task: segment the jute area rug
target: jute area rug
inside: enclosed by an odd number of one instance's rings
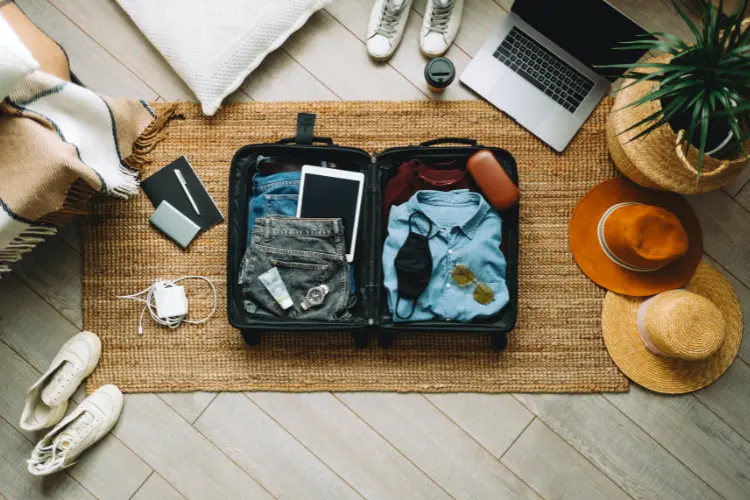
[[[226,320],[226,223],[200,236],[185,253],[150,227],[148,219],[154,209],[144,194],[127,201],[99,198],[92,201],[85,239],[84,325],[101,336],[103,348],[100,364],[89,380],[89,392],[106,383],[117,384],[124,392],[179,391],[280,391],[565,392],[626,391],[629,385],[608,356],[602,337],[600,313],[604,292],[581,274],[568,251],[567,224],[575,204],[592,186],[614,175],[605,140],[605,119],[612,101],[602,104],[563,155],[557,154],[497,110],[482,102],[421,102],[246,103],[228,106],[211,119],[203,117],[197,104],[179,104],[176,118],[166,126],[167,136],[149,155],[142,175],[149,175],[181,155],[187,156],[226,216],[229,163],[236,149],[246,144],[273,142],[294,135],[298,111],[317,113],[316,135],[334,138],[337,144],[359,147],[372,152],[441,137],[464,137],[509,150],[517,158],[522,196],[520,225],[519,314],[517,327],[511,334],[505,352],[492,351],[488,334],[418,334],[398,336],[390,349],[379,348],[374,337],[368,348],[357,350],[349,334],[266,334],[258,347],[249,348]],[[140,304],[114,298],[144,289],[158,279],[200,274],[214,281],[219,294],[219,309],[209,323],[169,330],[144,317],[144,335],[136,334]],[[189,287],[191,312],[198,317],[208,310],[211,295],[201,284]],[[164,112],[168,105],[156,103],[157,111]]]

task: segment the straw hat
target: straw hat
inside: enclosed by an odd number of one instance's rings
[[[657,392],[675,394],[690,392],[705,387],[719,378],[732,363],[740,347],[743,327],[740,304],[731,286],[723,276],[707,262],[701,262],[692,278],[683,289],[668,291],[649,298],[630,297],[608,292],[603,303],[602,322],[605,343],[610,355],[618,367],[633,381],[646,388]]]
[[[694,273],[702,254],[702,235],[699,223],[693,211],[683,198],[673,193],[657,192],[639,186],[624,178],[613,178],[594,187],[582,198],[572,215],[569,227],[570,248],[579,267],[592,281],[609,290],[630,296],[647,296],[678,288],[686,284]]]

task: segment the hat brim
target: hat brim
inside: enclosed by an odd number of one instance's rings
[[[723,314],[726,322],[725,340],[717,352],[706,360],[688,361],[656,355],[646,348],[637,329],[636,320],[639,307],[647,298],[631,297],[608,292],[603,302],[602,325],[605,345],[614,362],[627,377],[637,384],[656,392],[672,394],[681,394],[701,389],[718,379],[729,367],[738,353],[742,339],[742,311],[737,297],[728,281],[714,268],[706,262],[701,262],[691,280],[686,284],[685,289],[711,300]]]
[[[649,296],[684,286],[694,273],[701,259],[703,248],[702,234],[699,222],[693,210],[682,197],[674,193],[650,190],[637,185],[622,177],[617,177],[603,182],[593,188],[582,198],[573,212],[569,226],[569,244],[574,258],[579,267],[592,281],[609,290],[622,294],[634,296]],[[661,207],[673,213],[680,221],[689,237],[689,247],[686,254],[662,268],[654,271],[642,272],[630,271],[612,261],[605,253],[601,246],[598,236],[598,225],[603,214],[612,206],[624,202],[634,202]]]

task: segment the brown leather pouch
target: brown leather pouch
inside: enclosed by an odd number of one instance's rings
[[[487,150],[481,150],[472,155],[467,162],[467,168],[469,172],[490,204],[498,211],[503,211],[509,209],[517,203],[519,198],[519,189],[491,152]]]

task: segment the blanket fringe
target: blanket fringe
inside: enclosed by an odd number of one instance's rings
[[[120,172],[123,180],[117,187],[108,191],[107,193],[121,198],[128,198],[137,194],[139,185],[139,172],[128,167],[137,168],[147,163],[147,154],[154,149],[159,142],[164,139],[166,133],[164,129],[166,125],[173,117],[178,104],[173,104],[162,111],[149,125],[133,143],[131,155],[123,161],[120,167]],[[60,209],[41,218],[40,222],[61,226],[66,225],[75,215],[84,215],[88,212],[87,208],[89,199],[97,192],[82,179],[77,179],[71,186],[66,194],[65,201]]]
[[[19,261],[25,253],[29,252],[38,244],[57,232],[56,226],[62,226],[68,223],[74,216],[87,214],[88,200],[97,192],[82,179],[77,179],[69,188],[61,208],[40,218],[38,224],[32,224],[8,245],[0,250],[0,274],[10,271],[10,264]],[[176,104],[164,108],[135,141],[132,147],[131,155],[126,158],[120,168],[120,172],[124,177],[124,182],[108,193],[119,197],[126,198],[137,194],[139,184],[137,171],[131,169],[137,169],[148,163],[147,155],[166,137],[165,125],[175,117]]]
[[[40,222],[62,226],[68,223],[75,215],[85,215],[87,211],[88,200],[97,192],[86,182],[80,178],[72,183],[66,194],[65,199],[61,208],[40,218]]]
[[[131,154],[123,161],[131,168],[138,169],[142,166],[148,163],[147,155],[165,138],[166,134],[165,128],[168,122],[172,119],[177,108],[177,104],[173,104],[168,107],[164,108],[152,122],[136,140],[133,145]],[[137,183],[135,188],[137,191]]]
[[[0,274],[10,271],[10,264],[19,261],[25,253],[29,252],[46,238],[57,233],[57,227],[34,224],[27,228],[7,246],[0,250]]]

